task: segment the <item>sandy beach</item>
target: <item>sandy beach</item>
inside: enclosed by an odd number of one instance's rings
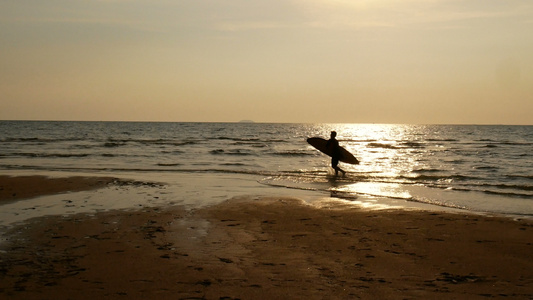
[[[8,230],[8,241],[0,246],[0,296],[7,299],[488,299],[492,298],[533,299],[533,226],[532,221],[467,214],[454,214],[441,212],[390,210],[371,211],[333,202],[317,207],[291,197],[261,198],[241,197],[206,208],[187,210],[180,206],[143,208],[138,210],[41,217]],[[0,177],[1,201],[10,201],[44,194],[96,188],[109,183],[105,180],[74,177],[57,180],[44,177]],[[61,181],[70,183],[65,187],[59,188]]]

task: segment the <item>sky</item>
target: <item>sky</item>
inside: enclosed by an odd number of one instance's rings
[[[231,122],[246,119],[262,122],[456,124],[533,124],[533,2],[519,0],[174,0],[1,0],[0,5],[0,120],[168,121],[177,122]]]

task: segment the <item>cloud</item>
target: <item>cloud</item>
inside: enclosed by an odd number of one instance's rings
[[[523,23],[530,22],[533,11],[533,4],[526,3],[519,1],[500,1],[488,0],[461,1],[439,0],[363,0],[359,1],[343,0],[293,0],[306,13],[311,20],[310,24],[315,27],[341,29],[384,28],[419,26],[423,25],[436,28],[449,27],[456,27],[458,23],[479,20],[496,20],[504,18],[519,18]]]

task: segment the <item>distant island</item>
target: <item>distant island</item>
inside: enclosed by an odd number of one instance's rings
[[[238,122],[240,123],[256,123],[252,120],[242,120],[240,121]]]

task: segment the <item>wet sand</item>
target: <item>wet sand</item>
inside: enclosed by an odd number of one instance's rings
[[[9,243],[3,244],[0,254],[0,297],[10,299],[336,299],[485,299],[492,298],[533,299],[533,225],[531,221],[438,212],[406,211],[367,211],[347,206],[334,205],[318,208],[293,198],[254,198],[244,197],[207,208],[190,211],[178,206],[163,208],[146,208],[142,210],[104,212],[93,215],[74,215],[66,217],[43,217],[11,230]]]
[[[42,176],[12,176],[0,175],[0,204],[4,202],[30,198],[38,196],[49,195],[73,191],[77,191],[90,190],[100,188],[112,182],[115,178],[105,177],[69,177],[53,178]]]

